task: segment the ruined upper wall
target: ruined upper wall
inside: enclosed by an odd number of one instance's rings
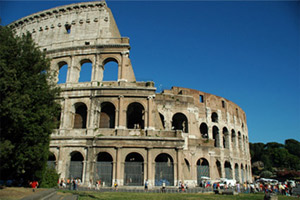
[[[56,49],[65,48],[88,45],[119,44],[126,42],[128,45],[128,40],[122,40],[117,26],[111,11],[107,6],[107,4],[103,1],[96,2],[91,2],[71,4],[70,5],[58,7],[33,14],[11,23],[9,26],[15,30],[17,35],[20,35],[27,32],[27,31],[31,33],[34,40],[40,48],[48,51]]]

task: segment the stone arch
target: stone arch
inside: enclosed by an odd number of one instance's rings
[[[245,182],[244,175],[244,168],[242,163],[241,166],[241,180],[243,184]]]
[[[238,145],[240,152],[242,149],[242,137],[240,131],[238,131]]]
[[[130,129],[144,129],[144,117],[145,111],[144,106],[140,103],[135,102],[130,104],[129,104],[127,108],[127,128]]]
[[[114,128],[115,126],[115,105],[110,102],[104,102],[102,103],[101,104],[101,108],[99,124],[99,128]]]
[[[232,179],[232,170],[231,163],[229,161],[225,161],[224,165],[225,173],[225,178],[230,179]]]
[[[56,165],[56,159],[57,161],[55,154],[51,152],[49,152],[47,163],[48,168],[55,169]]]
[[[124,185],[129,186],[141,186],[143,185],[144,177],[144,159],[142,155],[136,152],[128,153],[125,159],[124,174]]]
[[[220,147],[219,131],[219,130],[217,126],[213,126],[213,132],[212,136],[213,134],[214,143],[214,147]]]
[[[207,124],[203,122],[202,124],[201,122],[200,129],[199,127],[202,138],[209,138],[208,133],[208,128]]]
[[[80,102],[79,103],[75,103],[74,105],[75,111],[74,123],[73,127],[76,129],[84,129],[86,128],[87,120],[87,107],[84,103]]]
[[[103,80],[101,81],[117,81],[119,76],[118,73],[119,73],[118,71],[119,67],[119,63],[117,59],[113,57],[107,57],[103,62]]]
[[[174,162],[172,156],[166,153],[161,153],[155,157],[155,186],[162,186],[163,182],[165,182],[165,185],[168,186],[173,186],[174,184]]]
[[[198,160],[196,164],[197,164],[197,184],[200,185],[203,178],[204,177],[210,177],[209,163],[207,159],[205,158],[202,158],[198,159]]]
[[[173,115],[172,120],[172,128],[175,130],[181,130],[186,133],[188,133],[188,118],[182,113],[177,113]]]
[[[247,183],[248,181],[248,167],[246,163],[245,168],[245,177],[246,175],[245,180]]]
[[[218,123],[218,114],[215,112],[214,111],[211,115],[211,121],[215,123]]]
[[[91,60],[89,59],[82,59],[80,62],[80,71],[79,78],[78,82],[90,82],[91,80],[92,74],[92,70],[93,64]]]
[[[227,149],[229,149],[229,133],[227,128],[225,127],[223,127],[223,147]]]
[[[94,182],[100,180],[102,185],[107,186],[112,186],[113,167],[113,159],[111,155],[107,152],[99,152],[97,155],[97,160],[94,173]]]
[[[235,148],[236,148],[236,134],[234,129],[232,129],[231,132],[231,137],[232,147]]]
[[[235,165],[235,179],[238,183],[240,181],[239,174],[239,166],[237,162]]]
[[[57,63],[58,67],[58,73],[57,77],[58,79],[57,83],[59,84],[66,83],[67,81],[68,64],[66,61],[61,61]]]
[[[78,179],[82,180],[83,172],[83,164],[84,158],[80,152],[78,151],[74,151],[70,153],[70,161],[69,174],[69,178],[80,178]]]

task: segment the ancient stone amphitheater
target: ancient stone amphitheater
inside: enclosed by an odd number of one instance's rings
[[[111,11],[105,1],[73,4],[54,8],[30,15],[10,24],[18,35],[29,31],[40,49],[45,52],[51,60],[51,68],[56,74],[56,83],[63,68],[66,72],[66,81],[58,84],[62,91],[59,101],[61,105],[60,125],[51,137],[50,150],[53,154],[49,158],[48,164],[56,168],[61,178],[80,178],[85,185],[90,181],[101,180],[101,184],[109,187],[116,182],[121,186],[142,186],[147,178],[150,187],[159,186],[164,182],[169,186],[176,186],[180,180],[186,183],[191,187],[198,186],[201,178],[208,177],[214,180],[221,178],[235,179],[240,182],[251,181],[251,169],[247,123],[244,111],[236,104],[222,97],[187,88],[175,87],[157,94],[153,82],[137,82],[129,57],[130,44],[129,39],[121,36]],[[117,81],[103,81],[103,75],[107,65],[112,62],[117,63]],[[81,83],[80,77],[86,65],[90,63],[90,81]]]

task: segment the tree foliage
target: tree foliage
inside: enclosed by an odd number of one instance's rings
[[[0,109],[0,122],[1,120],[0,130],[1,134],[0,139],[0,158],[1,162],[0,169],[0,179],[17,179],[22,177],[26,180],[35,178],[38,180],[42,179],[48,157],[50,136],[56,126],[55,117],[58,116],[59,106],[55,101],[59,93],[59,89],[46,80],[52,79],[50,73],[46,73],[49,69],[50,63],[43,53],[36,47],[29,33],[20,37],[15,36],[9,28],[0,26],[0,92],[1,96]]]
[[[289,170],[290,171],[300,170],[300,144],[297,140],[291,139],[287,139],[284,144],[273,142],[265,144],[261,143],[250,143],[250,149],[251,153],[252,163],[258,162],[260,161],[264,163],[264,170],[273,171],[280,171],[284,169],[287,174]],[[263,172],[256,167],[252,172],[258,174]]]

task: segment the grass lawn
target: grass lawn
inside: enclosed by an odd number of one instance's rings
[[[91,191],[93,192],[73,192],[78,195],[79,195],[79,200],[93,200],[97,199],[102,200],[263,200],[265,195],[261,194],[250,194],[228,195],[202,194],[198,194],[166,193],[134,193],[112,192],[95,192]],[[298,198],[292,197],[282,196],[278,195],[278,200],[294,200]],[[69,192],[67,191],[62,191],[65,192]]]

